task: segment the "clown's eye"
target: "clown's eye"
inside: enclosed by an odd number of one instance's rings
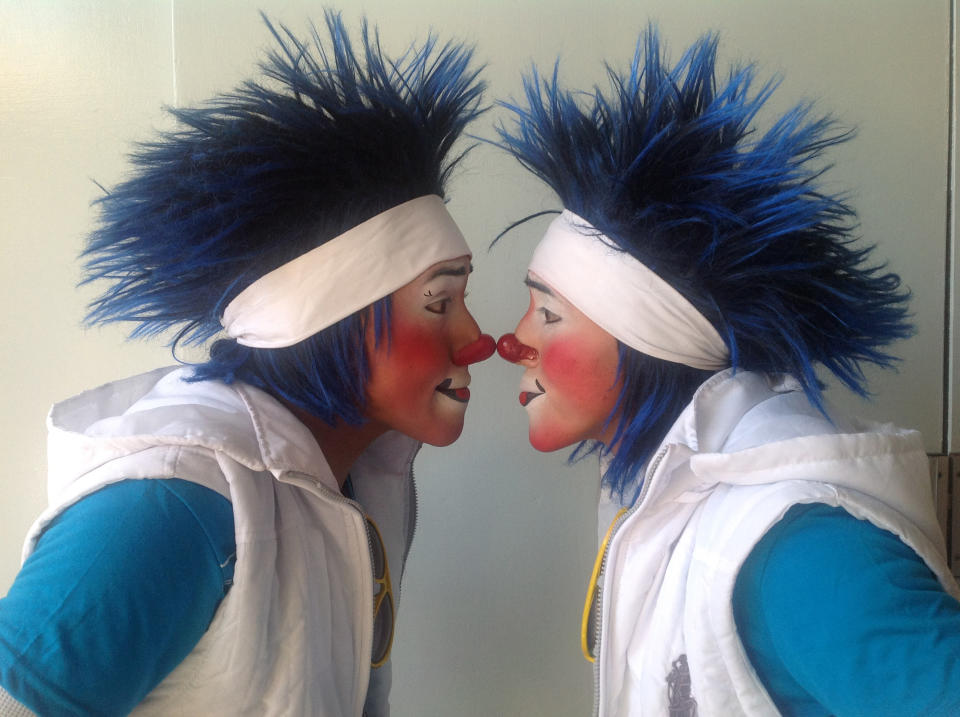
[[[437,314],[446,314],[448,305],[452,302],[450,298],[444,298],[426,305],[425,308],[429,312]]]
[[[544,317],[544,322],[547,324],[554,323],[560,321],[561,317],[548,309],[544,308],[540,309]]]

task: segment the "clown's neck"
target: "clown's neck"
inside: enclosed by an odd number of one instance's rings
[[[388,429],[378,422],[369,422],[358,426],[339,421],[332,426],[323,420],[286,401],[281,399],[284,404],[310,431],[320,447],[341,491],[349,471],[356,460],[370,444]]]

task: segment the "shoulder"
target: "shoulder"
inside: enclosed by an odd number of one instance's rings
[[[896,536],[833,506],[811,504],[795,506],[765,534],[745,561],[736,582],[732,605],[741,640],[757,672],[775,700],[812,700],[837,714],[881,713],[892,704],[900,704],[908,714],[940,714],[942,704],[955,704],[960,688],[960,604],[946,593],[922,559]]]
[[[232,572],[233,520],[230,503],[222,496],[199,485],[176,479],[125,480],[109,485],[67,508],[48,526],[0,606],[0,676],[3,686],[17,699],[41,714],[61,711],[85,713],[127,712],[190,652],[206,630],[228,588]]]

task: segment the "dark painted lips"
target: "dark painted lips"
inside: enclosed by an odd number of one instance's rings
[[[455,401],[462,403],[468,403],[470,396],[469,388],[465,387],[459,388],[449,388],[452,382],[452,378],[447,378],[434,389]]]
[[[538,389],[541,389],[537,392],[531,391],[525,391],[520,393],[519,398],[521,405],[525,407],[533,400],[544,393],[546,391],[537,379],[535,383]]]

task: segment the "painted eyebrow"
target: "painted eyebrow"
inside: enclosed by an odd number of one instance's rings
[[[556,296],[550,287],[527,276],[524,281],[525,285],[529,287],[537,290],[552,297]]]
[[[428,281],[432,280],[441,276],[452,276],[456,277],[468,275],[468,274],[473,272],[473,266],[471,261],[468,268],[464,266],[454,267],[441,267],[431,274],[427,280]]]

